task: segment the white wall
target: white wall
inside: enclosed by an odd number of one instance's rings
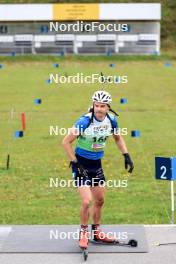
[[[1,4],[0,7],[0,21],[32,21],[36,20],[37,21],[48,20],[52,20],[53,16],[53,13],[52,4]]]
[[[100,4],[100,19],[105,20],[111,20],[109,19],[116,20],[160,20],[161,18],[161,5],[159,4]]]
[[[161,4],[96,4],[99,5],[100,15],[99,19],[102,20],[161,20]],[[43,21],[41,20],[49,21],[53,20],[53,4],[0,4],[0,21]],[[91,16],[90,19],[91,21]]]

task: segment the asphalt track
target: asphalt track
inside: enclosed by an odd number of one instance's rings
[[[87,263],[96,264],[114,263],[125,264],[158,264],[174,264],[176,263],[176,225],[144,225],[147,238],[149,249],[149,253],[90,253],[88,258]],[[84,263],[82,256],[78,253],[0,253],[0,263],[7,264],[54,264],[65,263],[69,264],[74,263]],[[163,245],[155,245],[159,243],[161,244],[170,243],[175,243],[175,244]]]

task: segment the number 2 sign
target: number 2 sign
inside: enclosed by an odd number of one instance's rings
[[[176,157],[171,158],[159,157],[155,157],[155,178],[161,180],[176,180]]]

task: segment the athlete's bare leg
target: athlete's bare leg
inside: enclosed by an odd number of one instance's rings
[[[93,187],[91,187],[91,191],[93,199],[92,216],[93,220],[93,224],[100,224],[101,220],[101,215],[102,209],[104,202],[105,191],[105,187],[97,186]]]
[[[80,217],[80,221],[82,225],[86,225],[88,224],[89,214],[89,209],[90,203],[92,199],[92,194],[89,186],[83,185],[85,186],[78,187],[78,191],[80,195],[81,199]]]

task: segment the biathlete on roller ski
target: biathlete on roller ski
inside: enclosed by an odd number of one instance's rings
[[[91,230],[91,239],[97,242],[101,242],[110,243],[114,241],[114,237],[110,237],[100,229],[101,219],[101,213],[104,202],[105,190],[105,177],[103,172],[101,160],[104,155],[104,147],[109,136],[112,135],[115,143],[123,155],[124,157],[125,169],[127,169],[129,173],[132,173],[134,167],[133,162],[129,154],[124,140],[118,131],[118,124],[116,118],[119,115],[114,111],[110,107],[112,100],[111,95],[105,91],[96,91],[92,97],[93,104],[88,113],[81,116],[70,130],[69,134],[64,137],[63,142],[63,146],[70,160],[70,166],[71,166],[75,184],[79,193],[81,199],[80,218],[80,231],[79,246],[82,248],[87,248],[89,235],[88,228],[88,223],[90,212],[89,206],[92,201],[92,214],[93,222]],[[76,139],[76,147],[73,151],[72,144]]]

